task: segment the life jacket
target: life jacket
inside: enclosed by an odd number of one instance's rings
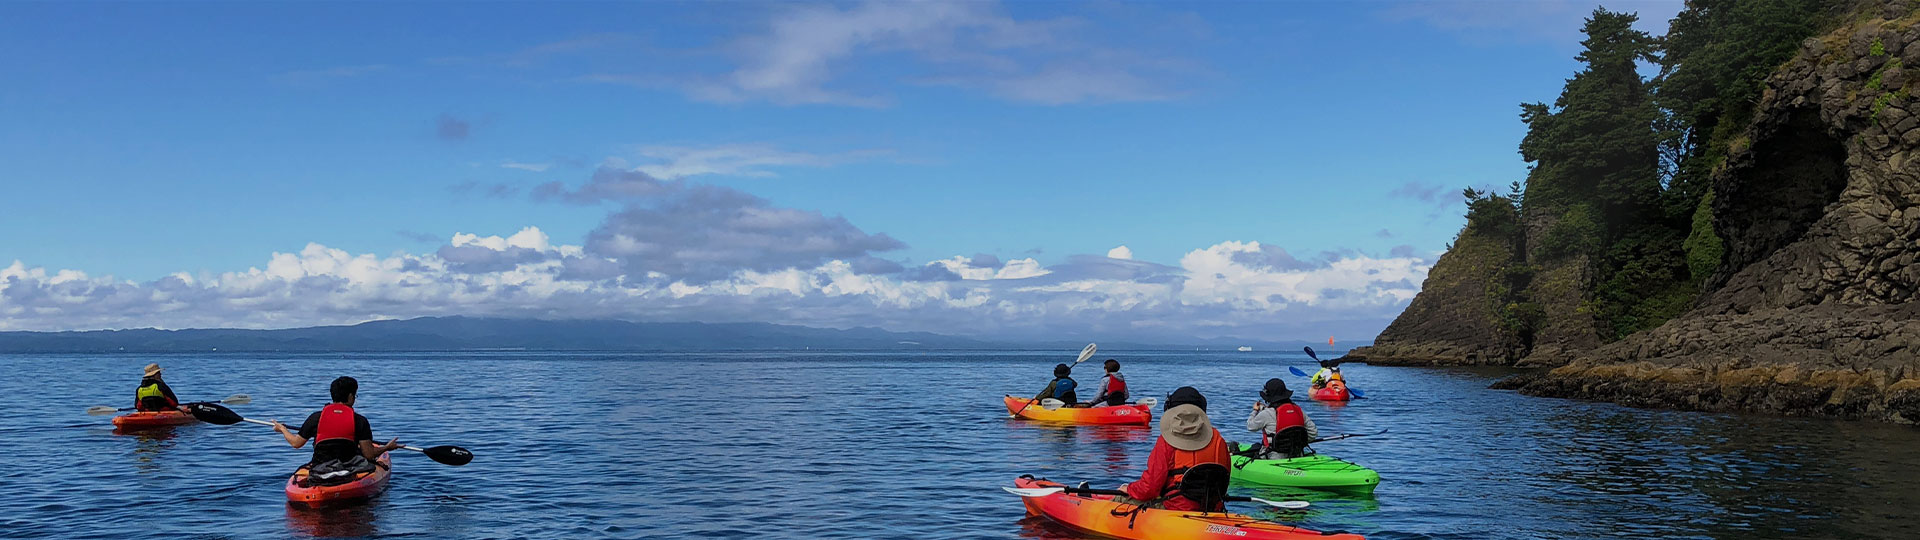
[[[171,399],[167,398],[158,381],[153,381],[139,386],[136,392],[136,402],[143,408],[147,407],[148,400],[151,398],[157,398],[165,402],[167,407],[177,407],[178,403]]]
[[[351,407],[338,403],[333,403],[322,409],[317,425],[315,441],[344,440],[351,442],[356,441],[356,429],[355,412]]]
[[[1287,402],[1271,409],[1275,416],[1274,434],[1291,427],[1304,427],[1306,422],[1304,413],[1299,406],[1291,402]],[[1272,446],[1271,433],[1262,431],[1262,444]]]
[[[1126,382],[1123,378],[1114,376],[1117,374],[1110,373],[1106,376],[1107,380],[1106,384],[1108,394],[1119,394],[1124,395],[1127,390]]]
[[[1172,496],[1181,490],[1181,483],[1189,469],[1200,464],[1215,464],[1224,467],[1231,465],[1231,449],[1216,428],[1211,434],[1211,439],[1205,447],[1195,451],[1189,451],[1169,446],[1173,450],[1172,465],[1169,471],[1169,480],[1162,492],[1162,496]]]

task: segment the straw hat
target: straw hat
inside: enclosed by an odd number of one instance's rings
[[[152,377],[161,374],[163,370],[157,363],[150,363],[144,367],[144,377]]]

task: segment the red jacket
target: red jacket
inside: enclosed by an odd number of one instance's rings
[[[1204,463],[1214,463],[1231,467],[1230,451],[1225,440],[1216,429],[1212,431],[1212,440],[1199,451],[1187,451],[1174,448],[1163,439],[1157,439],[1148,459],[1148,466],[1138,481],[1128,484],[1124,488],[1130,498],[1143,501],[1159,498],[1166,492],[1173,478],[1172,470]],[[1195,502],[1184,497],[1174,496],[1164,501],[1163,508],[1170,510],[1189,511],[1201,510]]]

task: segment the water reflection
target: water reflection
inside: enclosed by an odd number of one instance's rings
[[[114,435],[134,438],[134,446],[130,451],[136,470],[142,474],[156,474],[164,470],[159,461],[165,453],[177,445],[174,426],[159,426],[133,429],[117,428],[113,431]]]
[[[291,505],[286,506],[286,529],[300,535],[315,537],[362,537],[375,535],[377,531],[378,506],[377,502],[369,505],[318,509],[298,508]]]

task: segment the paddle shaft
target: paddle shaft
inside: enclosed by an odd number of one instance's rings
[[[1064,493],[1074,494],[1097,495],[1105,495],[1131,497],[1127,492],[1121,490],[1063,487]],[[1226,496],[1223,500],[1229,502],[1255,502],[1255,498],[1240,496]]]
[[[275,424],[271,422],[242,417],[241,420],[245,422],[269,426],[273,426]],[[420,448],[408,445],[401,445],[399,448],[422,453],[426,453],[425,449]]]
[[[1093,357],[1097,347],[1090,343],[1080,354],[1078,358],[1070,366],[1076,366],[1084,361]],[[1019,414],[1032,405],[1046,396],[1036,396],[1036,398],[1030,400],[1018,410],[1017,410],[1010,416],[1017,419]]]

